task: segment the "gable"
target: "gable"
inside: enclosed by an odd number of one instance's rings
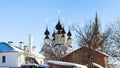
[[[66,58],[65,57],[73,55],[74,52],[74,56],[76,52],[82,51],[85,50],[83,51],[88,51],[89,49],[89,48],[84,46],[85,47],[82,47],[76,50],[65,56],[62,58]],[[97,51],[94,50],[94,52],[103,56],[108,57],[108,55],[107,54],[103,52]],[[90,50],[91,50],[92,49],[90,49]]]
[[[88,64],[90,59],[89,58],[91,51],[93,53],[92,57],[93,55],[93,62],[98,64],[106,68],[107,66],[107,62],[108,56],[107,55],[97,51],[89,49],[88,47],[83,47],[81,48],[80,48],[65,56],[65,58],[64,56],[62,60],[66,62],[69,62],[81,64],[85,65]]]

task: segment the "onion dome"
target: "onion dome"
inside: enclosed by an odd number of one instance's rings
[[[45,39],[49,39],[48,34],[45,38]]]
[[[62,34],[66,34],[64,27],[63,28],[61,32]]]
[[[72,36],[71,32],[70,31],[69,29],[69,33],[68,31],[67,36]]]
[[[55,38],[55,29],[52,35],[53,39],[52,39],[54,42]]]
[[[61,31],[59,30],[58,29],[57,34],[61,34]]]
[[[55,37],[55,29],[52,35],[52,37]]]
[[[71,37],[68,37],[68,39],[71,39]]]
[[[51,34],[50,33],[48,30],[48,29],[47,27],[46,30],[44,34],[47,35]]]
[[[60,24],[60,20],[58,20],[58,24],[56,26],[57,31],[58,30],[62,30],[62,25]]]
[[[61,37],[65,37],[64,33]]]

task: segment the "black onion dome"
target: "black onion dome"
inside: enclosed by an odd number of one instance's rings
[[[55,29],[52,35],[52,37],[55,37]]]
[[[66,34],[64,27],[63,28],[61,32],[62,34]]]
[[[47,37],[46,35],[45,39],[49,39],[48,35]]]
[[[67,40],[72,38],[70,37],[69,36]]]
[[[51,34],[50,33],[46,27],[46,30],[44,34],[47,35]]]
[[[64,33],[61,37],[65,37]]]
[[[69,29],[69,33],[68,31],[67,36],[72,36],[71,32],[70,31]]]
[[[58,24],[56,26],[57,31],[58,30],[62,30],[62,25],[60,24],[60,20],[58,20]]]
[[[59,30],[58,29],[57,34],[61,34],[61,31]]]

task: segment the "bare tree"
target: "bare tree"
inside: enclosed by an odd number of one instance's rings
[[[111,34],[111,29],[109,26],[108,29],[105,29],[107,30],[102,33],[98,35],[100,36],[97,35],[97,36],[93,33],[94,29],[93,31],[95,24],[96,23],[91,23],[90,21],[90,24],[86,24],[86,25],[83,29],[79,27],[81,26],[77,25],[77,27],[75,26],[73,26],[73,29],[76,33],[75,38],[76,36],[77,41],[76,39],[78,46],[83,47],[81,46],[85,46],[89,47],[89,46],[96,49],[97,47],[104,43],[109,44],[105,42],[109,41],[108,40],[108,38]],[[99,25],[98,26],[99,28]],[[93,44],[93,42],[94,42],[94,43]],[[93,47],[93,45],[94,45],[94,46]]]
[[[87,46],[88,48],[88,44],[89,46],[91,39],[92,41],[92,37],[93,31],[92,32],[93,26],[94,25],[90,23],[88,26],[88,24],[83,28],[86,28],[82,30],[79,25],[75,26],[71,26],[73,27],[73,31],[77,32],[76,33],[76,35],[75,35],[77,40],[76,40],[78,44],[78,46],[82,47],[83,46]]]
[[[109,39],[108,40],[110,41],[107,41],[105,51],[106,49],[106,53],[109,54],[109,58],[110,56],[109,60],[110,58],[109,63],[113,63],[119,61],[120,61],[120,19],[116,20],[118,21],[113,22],[112,26],[113,30],[112,28],[112,33]]]
[[[109,27],[105,32],[101,33],[99,31],[99,26],[97,17],[96,15],[95,22],[92,23],[91,21],[89,25],[88,23],[83,29],[83,31],[78,24],[77,27],[73,26],[73,30],[76,32],[76,36],[77,42],[80,47],[85,46],[89,48],[90,49],[95,50],[99,48],[97,47],[101,47],[101,51],[104,51],[104,44],[107,40],[107,39],[111,33],[111,29]],[[93,52],[90,50],[89,51],[89,56],[88,54],[89,58],[88,68],[93,68],[92,65],[92,63],[94,56]]]
[[[61,46],[52,47],[50,55],[52,56],[52,59],[62,61],[62,59],[67,53],[67,47],[64,45],[59,45]]]
[[[63,57],[67,54],[67,47],[64,45],[54,45],[56,46],[48,45],[44,45],[40,53],[45,52],[44,54],[49,57],[46,59],[51,60],[57,60],[61,61]]]

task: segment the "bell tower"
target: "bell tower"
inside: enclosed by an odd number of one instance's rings
[[[104,49],[104,41],[101,35],[100,36],[99,26],[97,14],[96,12],[95,21],[95,22],[93,30],[93,37],[95,41],[96,42],[94,48],[95,46],[95,50],[96,48],[98,51],[102,51],[103,53]]]

